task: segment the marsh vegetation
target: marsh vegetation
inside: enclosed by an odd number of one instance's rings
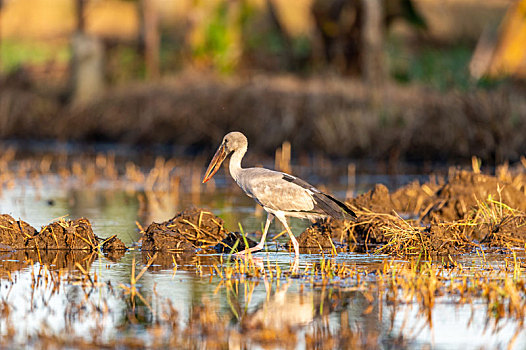
[[[51,155],[30,159],[6,150],[2,159],[2,211],[22,220],[8,219],[1,225],[2,255],[0,284],[2,299],[2,344],[56,347],[207,347],[334,348],[349,347],[362,348],[444,346],[461,343],[482,347],[521,347],[525,340],[523,327],[525,306],[523,215],[523,164],[499,168],[497,176],[482,174],[479,169],[457,170],[429,176],[407,176],[397,180],[386,175],[371,178],[371,174],[357,174],[352,189],[345,183],[335,183],[327,189],[339,193],[356,190],[360,194],[348,201],[359,216],[356,222],[320,221],[311,226],[308,222],[292,221],[295,231],[306,230],[298,237],[302,248],[299,268],[295,269],[286,238],[273,228],[266,250],[247,259],[234,259],[227,247],[236,246],[235,238],[257,239],[263,218],[256,215],[253,203],[222,178],[204,187],[191,184],[202,176],[202,166],[186,166],[188,161],[158,158],[122,163],[114,155]],[[62,234],[68,242],[68,234],[90,233],[77,240],[80,246],[62,247]],[[103,249],[103,243],[119,238],[128,250]],[[9,245],[11,235],[34,243],[23,248]],[[72,217],[52,219],[55,212],[70,212]],[[323,172],[312,166],[307,172],[324,177]],[[89,220],[75,220],[78,213],[89,214]],[[30,229],[30,224],[44,226],[39,231]],[[238,234],[223,242],[227,234],[234,231]],[[380,177],[389,187],[376,184]],[[49,241],[38,237],[48,233]],[[222,246],[221,254],[212,248]]]

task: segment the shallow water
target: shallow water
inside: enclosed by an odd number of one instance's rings
[[[259,336],[241,341],[233,335],[227,344],[236,349],[242,344],[257,348],[311,348],[317,336],[326,342],[323,347],[338,348],[338,342],[327,342],[328,334],[336,339],[350,332],[367,345],[366,337],[379,348],[430,346],[436,348],[505,348],[515,333],[517,321],[502,319],[497,329],[486,323],[487,306],[481,299],[466,305],[458,305],[455,296],[437,296],[430,323],[422,313],[417,300],[406,300],[395,305],[386,299],[368,295],[356,278],[342,279],[335,277],[328,283],[316,278],[301,278],[301,272],[327,261],[360,270],[360,279],[375,281],[374,271],[382,266],[387,256],[340,252],[337,256],[314,254],[300,256],[300,277],[288,278],[292,257],[281,245],[285,240],[272,241],[272,234],[282,231],[280,226],[273,224],[268,242],[269,252],[255,254],[264,266],[277,266],[286,273],[277,278],[243,276],[228,282],[213,273],[213,265],[228,265],[226,257],[216,254],[203,254],[188,256],[177,254],[155,262],[137,282],[137,296],[130,298],[122,296],[131,286],[133,265],[136,276],[150,259],[136,248],[128,252],[116,263],[96,254],[64,257],[56,252],[43,257],[24,253],[3,253],[0,269],[0,299],[4,305],[10,305],[8,315],[0,320],[0,335],[5,336],[12,333],[19,344],[32,344],[30,337],[39,334],[73,334],[89,339],[98,338],[102,342],[118,339],[139,339],[146,345],[155,346],[157,335],[152,327],[161,322],[163,311],[171,303],[177,315],[177,327],[183,328],[199,313],[197,307],[207,306],[232,328],[238,330],[270,328],[274,337],[285,337],[282,342],[267,343]],[[175,195],[169,192],[147,193],[139,189],[102,181],[89,185],[48,176],[37,185],[29,181],[17,181],[12,187],[3,189],[0,204],[0,211],[24,220],[37,228],[67,214],[69,218],[88,217],[96,235],[106,237],[116,234],[129,246],[135,244],[141,237],[135,221],[145,226],[152,222],[165,220],[187,207],[198,206],[210,209],[225,220],[226,229],[237,231],[240,224],[245,232],[260,230],[265,216],[256,210],[254,202],[231,184],[230,178],[218,177],[215,190],[204,187],[201,193],[192,192],[190,186],[185,186]],[[421,176],[386,177],[388,176],[357,176],[354,193],[363,193],[379,181],[395,187]],[[502,255],[484,257],[474,254],[460,258],[467,275],[487,266],[502,266]],[[345,197],[347,190],[345,180],[340,178],[327,189],[339,197]],[[297,235],[307,226],[308,222],[292,220],[292,229]],[[514,344],[517,349],[526,347],[526,333],[521,331]],[[198,337],[190,347],[211,346],[210,339]],[[71,261],[69,273],[60,265],[63,260]],[[296,336],[287,338],[276,330],[288,330]],[[64,272],[52,274],[47,270]]]

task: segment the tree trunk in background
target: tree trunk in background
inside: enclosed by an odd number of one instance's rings
[[[362,0],[314,0],[311,8],[316,30],[319,33],[326,63],[332,66],[343,74],[350,75],[357,75],[362,73],[362,61],[363,37],[362,33],[363,27],[363,9]]]
[[[98,97],[104,90],[104,48],[102,43],[97,37],[89,35],[85,33],[85,8],[86,0],[77,0],[76,14],[77,22],[77,29],[71,41],[71,47],[72,55],[70,69],[70,78],[71,102],[76,105],[87,103]]]
[[[77,26],[76,30],[80,33],[84,33],[85,29],[85,10],[86,0],[76,0],[76,14]]]
[[[3,5],[3,0],[0,0],[0,70],[1,72],[2,60],[2,53],[1,49],[2,43],[2,38],[1,27],[2,17],[1,12]]]
[[[273,25],[280,37],[282,41],[284,47],[284,51],[287,69],[294,69],[294,57],[292,40],[287,32],[286,28],[282,25],[277,8],[272,0],[267,0],[266,3],[269,16]]]
[[[100,40],[93,36],[80,32],[76,32],[73,37],[71,44],[72,52],[71,77],[72,97],[71,102],[77,105],[89,102],[100,96],[104,90],[104,49]]]
[[[363,35],[363,59],[362,63],[363,71],[363,76],[367,84],[372,88],[377,88],[382,85],[385,79],[386,70],[383,49],[383,38],[384,34],[383,19],[383,5],[382,0],[362,0],[363,8]]]
[[[139,4],[140,18],[141,22],[140,37],[141,46],[145,60],[146,76],[149,79],[157,79],[160,74],[159,61],[160,39],[158,24],[158,12],[157,5],[155,0],[140,0]]]

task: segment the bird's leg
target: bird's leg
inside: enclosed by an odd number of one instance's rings
[[[255,246],[251,248],[247,249],[244,250],[235,254],[236,255],[242,255],[251,252],[258,251],[263,249],[270,224],[274,217],[274,215],[270,213],[268,213],[265,225],[260,242]]]
[[[267,213],[267,217],[265,225],[260,242],[253,248],[258,247],[259,249],[257,250],[260,250],[264,248],[264,246],[267,234],[271,223],[274,217],[274,215],[270,213]]]
[[[294,259],[294,261],[291,267],[291,272],[295,274],[297,274],[299,269],[299,257],[296,255]]]
[[[288,225],[285,217],[283,216],[277,216],[277,218],[278,218],[285,228],[290,238],[294,248],[296,258],[299,257],[299,244],[296,239]]]

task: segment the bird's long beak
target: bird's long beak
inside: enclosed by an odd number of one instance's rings
[[[224,144],[221,144],[221,145],[216,152],[207,169],[204,177],[202,183],[205,183],[212,178],[215,173],[219,170],[222,163],[226,157],[227,155]]]

